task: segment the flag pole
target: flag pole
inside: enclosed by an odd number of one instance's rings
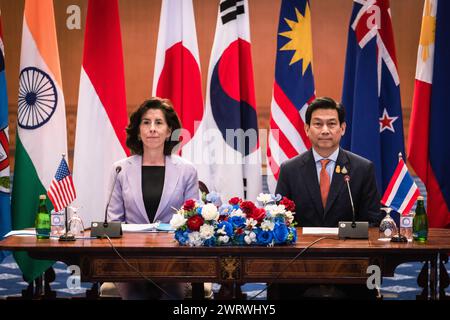
[[[68,220],[67,205],[64,210],[65,212],[65,232],[64,234],[60,236],[59,241],[74,241],[76,240],[74,235],[68,233]],[[62,156],[63,160],[65,157],[65,153],[63,153]]]

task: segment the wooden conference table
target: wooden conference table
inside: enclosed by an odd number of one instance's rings
[[[423,289],[419,299],[437,299],[445,297],[445,289],[449,284],[449,279],[444,263],[449,260],[447,255],[450,251],[450,229],[430,229],[428,241],[424,244],[414,242],[404,243],[383,242],[378,240],[378,229],[370,228],[369,239],[363,240],[348,239],[340,241],[336,235],[304,235],[299,227],[297,242],[293,245],[270,247],[187,247],[178,245],[175,241],[173,233],[125,233],[121,239],[112,239],[112,244],[124,258],[146,276],[156,281],[201,283],[206,282],[225,283],[234,288],[243,283],[259,282],[296,283],[325,283],[332,284],[347,283],[364,284],[371,275],[366,269],[372,264],[380,267],[382,277],[394,276],[395,267],[402,263],[416,261],[426,262],[418,278],[418,284]],[[81,281],[93,282],[128,281],[142,280],[141,276],[124,262],[113,249],[107,239],[89,239],[72,242],[60,242],[56,240],[39,240],[34,237],[12,236],[0,242],[0,250],[26,251],[34,258],[61,261],[69,265],[78,265],[81,270]],[[327,237],[314,244],[293,261],[294,257],[311,243],[322,237]],[[223,298],[235,298],[233,289],[229,296]],[[198,289],[193,293],[200,297],[201,293]]]

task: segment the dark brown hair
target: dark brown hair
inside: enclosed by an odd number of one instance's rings
[[[340,123],[341,124],[345,122],[345,110],[343,105],[339,103],[338,103],[331,98],[327,97],[320,97],[318,98],[317,98],[313,101],[311,103],[308,107],[305,114],[305,118],[306,124],[310,125],[312,114],[315,110],[320,109],[329,109],[336,110],[338,114],[338,118]]]
[[[172,133],[176,130],[181,128],[181,123],[175,110],[170,100],[156,97],[152,97],[142,103],[136,111],[131,114],[130,118],[130,122],[126,130],[127,135],[126,142],[127,147],[131,150],[132,154],[143,155],[143,145],[142,141],[138,139],[140,123],[144,114],[150,109],[158,109],[162,111],[166,121]],[[164,155],[170,155],[174,147],[178,144],[178,140],[169,139],[169,141],[165,141],[164,148]]]

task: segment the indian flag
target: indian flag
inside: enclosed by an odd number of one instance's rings
[[[33,227],[40,194],[45,194],[53,178],[54,173],[60,162],[62,153],[67,153],[67,147],[65,105],[63,94],[53,6],[53,0],[26,0],[24,10],[18,98],[16,150],[15,159],[14,180],[12,194],[12,211],[13,229],[20,229]],[[26,252],[16,252],[14,256],[27,282],[31,282],[51,266],[54,262],[31,259]],[[48,201],[48,209],[52,208],[50,201]]]

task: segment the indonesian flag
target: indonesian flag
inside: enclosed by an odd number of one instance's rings
[[[424,5],[422,25],[418,52],[413,103],[408,140],[408,159],[419,177],[425,184],[427,191],[427,208],[430,227],[450,227],[450,168],[449,164],[450,146],[446,129],[450,115],[448,104],[448,76],[450,72],[450,25],[447,20],[450,15],[450,2],[446,0],[426,0]]]
[[[74,182],[77,193],[77,199],[74,203],[80,208],[79,212],[86,228],[93,221],[103,220],[110,186],[113,163],[127,156],[125,128],[127,124],[123,55],[122,50],[120,24],[117,0],[89,0],[86,23],[83,60],[80,81],[74,159]]]
[[[35,217],[40,194],[45,194],[52,181],[55,170],[58,166],[63,153],[67,154],[67,145],[65,104],[63,94],[57,41],[52,0],[26,0],[24,10],[20,67],[18,105],[16,146],[14,180],[12,194],[12,209],[13,229],[20,229],[34,227],[35,223]],[[15,252],[14,256],[27,282],[31,282],[51,266],[54,262],[30,259],[26,252]],[[51,201],[47,201],[48,208],[52,208]]]
[[[208,185],[209,189],[220,193],[222,198],[226,201],[235,196],[249,199],[254,201],[262,189],[261,158],[258,131],[250,37],[248,0],[238,1],[221,0],[219,5],[215,36],[209,66],[205,116],[204,148],[202,150],[208,153],[202,155],[207,164],[211,180]]]
[[[194,149],[192,140],[195,136],[203,116],[204,109],[201,82],[201,75],[195,23],[192,0],[163,0],[162,4],[159,29],[152,95],[160,97],[170,99],[182,123],[183,130],[182,135],[183,156],[194,162],[193,155]]]

